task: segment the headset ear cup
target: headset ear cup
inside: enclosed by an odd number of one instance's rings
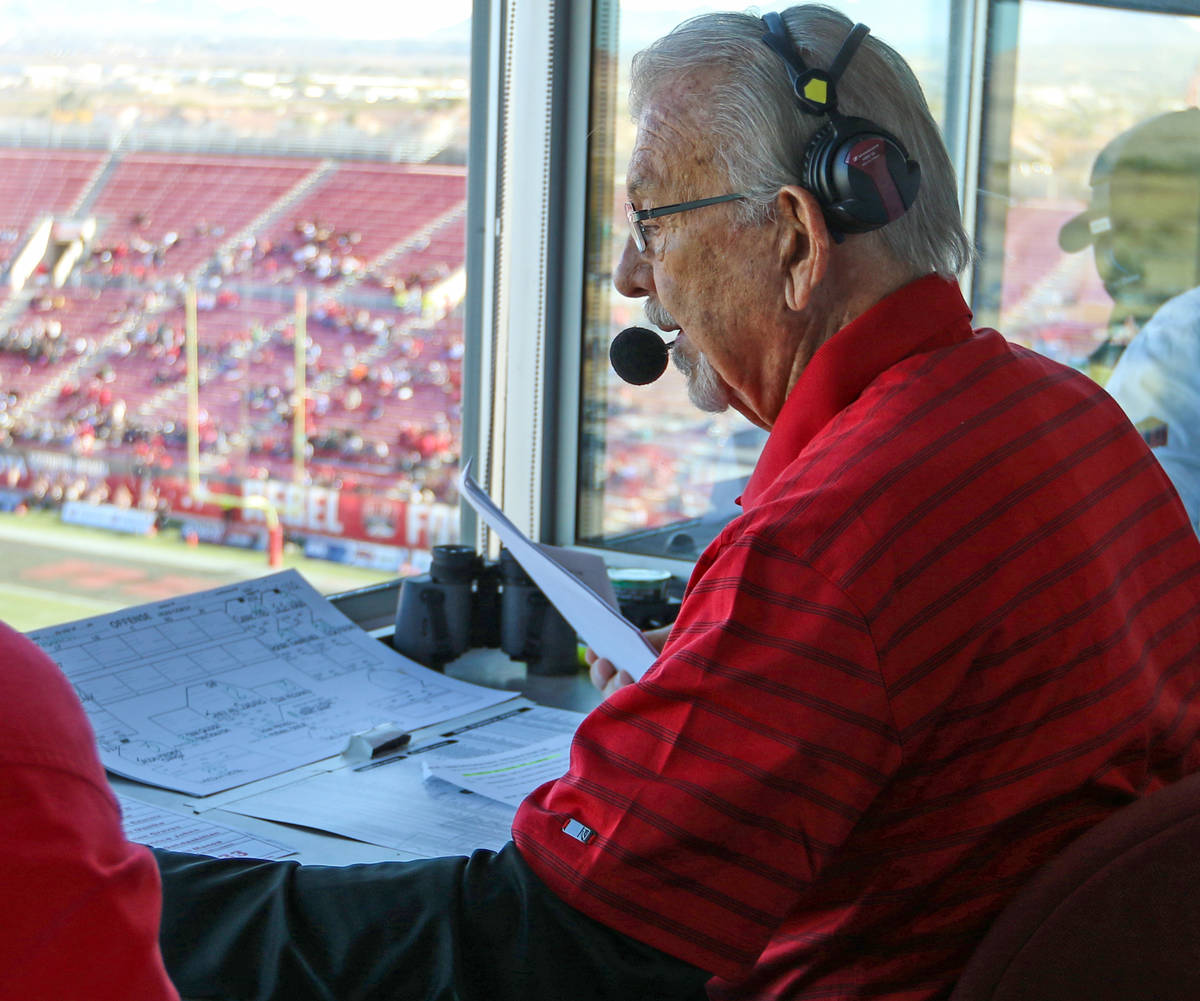
[[[836,200],[827,183],[828,172],[826,166],[831,149],[835,148],[837,136],[833,123],[826,123],[813,135],[804,152],[801,175],[801,185],[815,195],[824,210]]]
[[[915,202],[920,182],[919,165],[910,158],[900,142],[865,119],[842,119],[838,125],[831,123],[818,130],[806,150],[803,165],[803,184],[818,197],[831,228],[843,233],[862,233],[879,228],[900,217]]]

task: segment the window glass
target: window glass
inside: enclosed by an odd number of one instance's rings
[[[981,259],[975,297],[977,314],[1012,339],[1105,378],[1125,344],[1161,302],[1200,283],[1197,252],[1200,247],[1200,128],[1194,115],[1177,113],[1197,105],[1200,88],[1200,17],[1035,0],[995,4],[986,89],[987,118],[979,200]]]
[[[347,589],[426,565],[431,544],[455,540],[459,526],[453,480],[459,457],[470,0],[422,6],[347,0],[336,8],[310,0],[248,4],[226,0],[197,5],[44,0],[5,22],[0,68],[0,480],[0,606],[7,621],[26,629],[295,565],[324,591]],[[197,406],[189,407],[189,318],[194,311]]]
[[[583,421],[578,502],[577,541],[645,554],[693,559],[736,511],[734,503],[760,452],[766,434],[735,413],[707,417],[688,402],[683,377],[672,368],[650,388],[625,385],[611,372],[607,357],[608,345],[623,327],[645,324],[640,302],[624,299],[611,288],[612,272],[628,233],[623,207],[626,196],[624,174],[635,132],[627,110],[628,72],[631,55],[688,17],[718,7],[663,0],[653,3],[610,0],[598,4],[593,86],[589,189]],[[900,5],[884,0],[863,0],[839,5],[850,17],[863,22],[911,61],[939,121],[944,113],[948,66],[949,0],[928,0]],[[786,3],[762,8],[782,10]]]
[[[1105,385],[1143,434],[1181,494],[1195,524],[1200,524],[1200,290],[1200,36],[1200,14],[1193,4],[1130,4],[1155,10],[1121,9],[1042,0],[994,4],[988,64],[979,218],[981,261],[975,285],[976,318],[1002,330],[1009,338],[1083,370]]]

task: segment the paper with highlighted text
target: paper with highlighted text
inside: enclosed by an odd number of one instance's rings
[[[461,788],[516,807],[532,792],[540,786],[561,776],[569,766],[572,734],[552,738],[520,748],[466,759],[453,758],[423,763],[425,778],[439,779]]]

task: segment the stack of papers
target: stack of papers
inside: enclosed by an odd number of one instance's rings
[[[240,799],[224,802],[224,810],[257,818],[312,827],[417,856],[467,854],[478,848],[500,849],[508,840],[516,806],[526,793],[566,771],[571,737],[584,715],[537,705],[522,699],[514,706],[479,714],[473,720],[436,730],[397,754],[380,760],[317,774]],[[458,772],[466,762],[472,771],[480,770],[479,762],[494,756],[510,768],[504,798],[495,795],[496,788],[485,782],[460,783]],[[553,761],[548,758],[547,747],[562,748]]]
[[[128,795],[118,795],[126,838],[131,841],[170,850],[226,858],[281,859],[295,854],[295,850],[279,841],[256,837],[228,826],[149,804]]]
[[[466,759],[454,758],[423,762],[423,771],[426,777],[448,782],[458,787],[516,807],[537,787],[562,775],[569,765],[571,734],[565,734],[514,750],[494,753]]]
[[[569,766],[570,742],[583,714],[534,705],[511,692],[464,683],[418,665],[362,631],[292,570],[40,630],[29,636],[59,664],[80,697],[94,729],[102,762],[114,774],[192,797],[195,811],[216,810],[328,831],[416,857],[500,847],[508,840],[516,807],[535,788],[562,775]],[[463,471],[461,490],[586,643],[638,678],[657,656],[638,630],[618,613],[601,560],[530,543]],[[123,795],[122,804],[129,838],[157,846],[214,855],[278,858],[293,853],[291,848]],[[366,762],[342,753],[355,734],[387,732],[396,751]]]
[[[340,753],[350,735],[385,723],[414,730],[514,698],[513,693],[470,685],[422,667],[371,637],[332,606],[294,570],[37,631],[30,637],[60,665],[81,699],[95,731],[102,762],[112,772],[141,782],[199,796],[209,795]]]
[[[508,840],[516,805],[533,788],[567,770],[570,740],[583,715],[535,705],[510,692],[465,683],[418,665],[364,632],[332,606],[294,570],[40,630],[29,635],[59,664],[79,695],[93,725],[103,765],[115,774],[194,797],[190,804],[198,813],[213,809],[321,830],[382,846],[413,858],[501,847]],[[152,805],[124,792],[120,798],[128,838],[154,846],[223,857],[281,858],[295,853],[286,843],[250,836],[231,827]],[[362,764],[342,755],[352,735],[384,725],[413,732],[414,740],[397,753]]]

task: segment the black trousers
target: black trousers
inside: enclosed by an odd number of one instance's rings
[[[297,863],[219,859],[155,850],[163,882],[162,950],[168,971],[183,998],[231,1001],[383,1001],[699,1001],[708,974],[592,920],[563,902],[532,872],[511,843],[498,853],[480,851],[471,856],[338,867],[302,866]]]

